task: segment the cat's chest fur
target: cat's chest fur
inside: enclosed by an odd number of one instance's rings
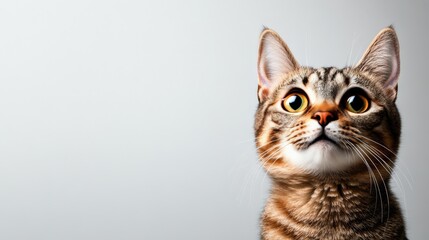
[[[262,217],[263,223],[262,227],[266,234],[264,239],[404,239],[403,230],[396,227],[402,220],[396,200],[390,198],[386,195],[375,191],[374,186],[362,185],[356,182],[340,182],[336,181],[319,183],[309,181],[296,185],[280,184],[276,183],[266,206]],[[270,237],[270,233],[274,233],[276,237]]]
[[[331,225],[349,224],[356,217],[363,214],[359,206],[366,206],[370,205],[372,200],[380,196],[375,196],[374,189],[370,189],[365,185],[361,185],[357,182],[353,183],[335,182],[319,182],[307,181],[297,185],[292,185],[277,183],[273,188],[272,199],[277,209],[288,212],[287,214],[292,218],[298,216],[299,220],[313,225],[331,223]]]

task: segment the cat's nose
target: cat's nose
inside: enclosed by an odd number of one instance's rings
[[[322,127],[324,127],[330,122],[338,119],[337,115],[335,113],[328,111],[321,111],[314,113],[313,117],[311,118],[317,120]]]

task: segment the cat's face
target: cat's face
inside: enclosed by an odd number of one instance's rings
[[[300,67],[286,45],[276,33],[268,29],[264,30],[261,36],[259,63],[258,67],[259,79],[258,97],[260,102],[256,115],[255,128],[256,141],[261,161],[268,172],[276,177],[295,171],[304,171],[314,173],[339,173],[362,168],[381,169],[381,174],[389,175],[399,143],[400,127],[400,120],[395,104],[399,71],[399,50],[395,32],[391,27],[382,31],[373,42],[360,62],[357,66],[340,69],[334,68],[318,68]]]

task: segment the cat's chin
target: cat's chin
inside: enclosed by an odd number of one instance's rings
[[[320,149],[321,152],[332,151],[336,150],[338,151],[340,150],[338,146],[334,141],[327,139],[321,139],[311,144],[307,149],[310,148],[316,148]]]
[[[300,168],[304,170],[321,173],[324,172],[328,172],[339,171],[344,170],[352,166],[356,161],[356,159],[351,158],[349,154],[345,151],[337,144],[334,141],[326,139],[321,139],[309,145],[306,149],[300,150],[297,149],[293,146],[287,146],[284,151],[283,154],[286,160],[291,163],[295,166]]]

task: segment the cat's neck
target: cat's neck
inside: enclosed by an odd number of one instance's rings
[[[387,182],[377,185],[371,184],[367,181],[362,181],[358,178],[312,178],[307,176],[302,178],[297,178],[287,181],[274,180],[271,195],[269,202],[278,209],[285,211],[292,218],[299,218],[301,221],[313,224],[325,224],[328,222],[334,224],[345,224],[356,219],[375,218],[376,221],[382,221],[382,218],[387,218],[388,206],[388,201],[390,193],[390,189]]]

